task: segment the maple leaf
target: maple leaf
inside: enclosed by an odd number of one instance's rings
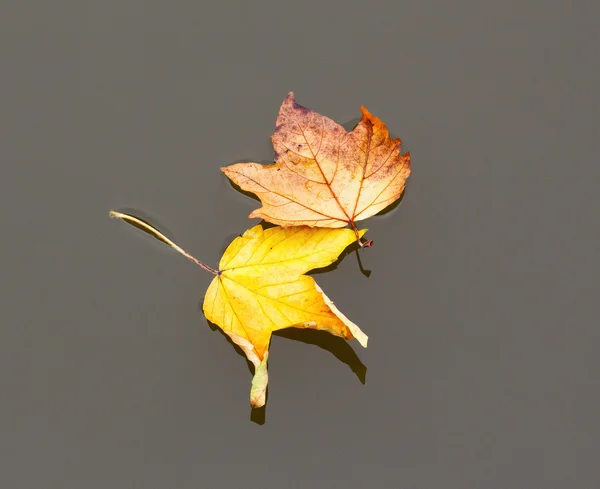
[[[332,120],[296,103],[294,95],[291,91],[281,105],[272,139],[275,155],[275,164],[267,165],[250,162],[234,164],[220,169],[243,190],[256,194],[261,201],[262,207],[253,211],[248,217],[260,218],[281,226],[307,225],[313,227],[339,228],[348,225],[352,227],[361,246],[367,245],[361,242],[355,222],[376,214],[397,200],[401,195],[410,172],[410,153],[400,154],[401,138],[391,139],[384,123],[361,106],[362,118],[355,128],[349,132]]]
[[[335,261],[345,248],[354,241],[353,231],[349,229],[310,228],[306,226],[262,228],[260,224],[253,227],[232,241],[223,254],[218,270],[209,267],[181,248],[149,224],[131,215],[111,211],[110,215],[124,220],[152,234],[215,276],[205,294],[203,310],[207,319],[221,328],[243,351],[255,368],[250,397],[251,407],[261,407],[265,404],[268,379],[267,367],[268,353],[272,332],[291,327],[322,330],[349,340],[355,337],[363,347],[367,346],[368,338],[359,327],[342,314],[320,288],[312,277],[304,274],[311,270],[328,266]],[[367,230],[360,230],[360,237]]]

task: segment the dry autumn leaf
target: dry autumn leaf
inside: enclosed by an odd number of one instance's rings
[[[320,288],[311,276],[303,275],[308,271],[330,265],[354,239],[353,231],[346,229],[311,228],[306,226],[282,228],[278,227],[263,229],[261,225],[254,226],[232,242],[223,254],[218,270],[212,269],[189,254],[147,223],[131,215],[111,211],[110,215],[124,220],[149,232],[215,276],[208,288],[204,299],[203,310],[207,319],[221,328],[244,352],[255,368],[249,401],[253,407],[261,407],[265,404],[268,379],[267,369],[268,351],[272,332],[289,327],[319,329],[349,340],[355,338],[366,348],[368,338],[358,327],[342,314]],[[366,230],[357,231],[361,237]]]
[[[262,203],[262,207],[253,211],[249,218],[260,218],[281,226],[306,225],[316,227],[340,228],[350,224],[362,246],[368,246],[371,242],[361,243],[355,223],[376,214],[397,200],[401,195],[410,172],[410,153],[400,154],[401,142],[399,138],[391,139],[384,123],[361,106],[362,119],[350,133],[332,120],[295,103],[294,93],[289,93],[281,106],[272,138],[276,163],[269,165],[249,162],[234,164],[221,169],[241,189],[256,194]]]

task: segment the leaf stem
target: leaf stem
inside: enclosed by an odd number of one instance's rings
[[[362,241],[364,240],[360,237],[359,232],[354,222],[355,221],[350,221],[350,224],[356,236],[356,240],[358,244],[361,248],[368,248],[372,246],[373,244],[373,240],[368,240]]]
[[[121,219],[136,227],[140,228],[171,247],[206,271],[219,276],[219,271],[210,267],[199,260],[180,247],[151,225],[140,219],[128,214],[126,214],[111,210],[109,213],[109,217]]]

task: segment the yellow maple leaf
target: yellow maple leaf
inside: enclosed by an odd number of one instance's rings
[[[337,228],[349,225],[355,230],[357,240],[361,243],[355,222],[373,216],[397,200],[404,190],[406,180],[410,174],[410,153],[400,154],[401,138],[391,139],[384,123],[361,106],[362,119],[352,131],[348,132],[340,125],[326,117],[295,103],[294,93],[290,93],[281,106],[272,138],[276,163],[269,165],[249,162],[230,165],[221,169],[232,181],[244,190],[256,194],[261,201],[262,207],[253,211],[249,218],[260,218],[281,226],[305,225],[319,227]]]
[[[253,407],[260,407],[265,404],[268,376],[267,369],[268,351],[272,332],[289,327],[319,329],[347,339],[356,338],[363,347],[367,346],[368,338],[359,327],[342,314],[320,288],[311,276],[305,275],[308,271],[330,265],[354,239],[353,231],[349,229],[310,228],[305,226],[263,229],[261,225],[254,226],[232,242],[223,254],[218,270],[212,269],[192,256],[147,223],[131,215],[111,211],[110,215],[124,220],[151,233],[215,276],[208,288],[204,299],[203,310],[207,319],[221,328],[244,352],[255,368],[249,401]],[[367,230],[360,230],[360,237]]]

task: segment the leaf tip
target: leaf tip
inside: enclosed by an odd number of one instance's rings
[[[260,209],[255,209],[249,214],[248,218],[261,218],[263,217],[261,211],[260,213]]]
[[[367,121],[371,122],[372,124],[377,125],[377,122],[381,123],[380,119],[373,115],[366,107],[361,105],[360,109],[361,109],[362,122]]]
[[[387,128],[385,124],[381,119],[371,113],[365,106],[361,106],[361,123],[368,123],[374,126],[375,130],[385,131],[386,137],[390,135],[387,132]],[[400,138],[397,138],[397,143],[401,144]]]
[[[250,404],[252,408],[260,408],[264,406],[266,402],[266,396],[268,381],[267,363],[268,361],[268,351],[265,351],[262,361],[255,368],[254,376],[251,383]]]
[[[353,324],[354,328],[351,329],[354,339],[356,339],[363,348],[367,348],[368,342],[368,336],[361,330],[357,326]]]
[[[321,294],[325,302],[330,309],[346,326],[349,330],[352,335],[359,343],[359,344],[365,348],[367,347],[368,337],[358,326],[345,316],[325,294],[315,281],[315,287],[317,291]]]

